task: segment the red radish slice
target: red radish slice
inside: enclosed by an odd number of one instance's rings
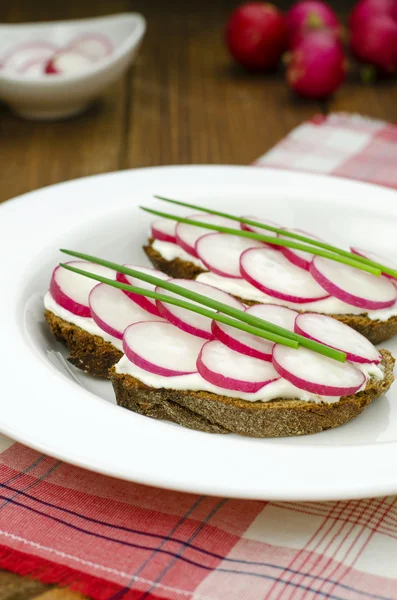
[[[245,312],[252,315],[289,330],[294,332],[295,320],[299,313],[291,309],[274,304],[258,304],[246,308]]]
[[[280,247],[281,251],[288,260],[293,264],[303,269],[309,270],[310,266],[312,260],[314,255],[308,252],[303,251],[285,247]],[[309,233],[299,229],[288,229],[290,232],[302,235],[308,238],[318,241],[324,241],[319,238]],[[299,241],[282,235],[277,236],[283,239],[287,239],[293,241]]]
[[[151,237],[158,240],[162,241],[169,242],[176,244],[177,242],[175,233],[176,227],[176,223],[168,219],[156,219],[151,225]]]
[[[55,74],[59,75],[66,74],[75,74],[89,69],[93,67],[93,61],[82,53],[75,50],[64,50],[59,52],[48,61],[45,68],[45,74]]]
[[[356,393],[363,385],[366,379],[364,374],[349,362],[341,363],[302,347],[295,349],[276,344],[273,350],[273,365],[278,374],[300,389],[323,396],[347,396]]]
[[[77,36],[69,43],[68,48],[72,49],[84,54],[92,60],[98,60],[111,54],[113,50],[113,45],[108,37],[100,33],[94,33],[92,34],[88,33]]]
[[[201,339],[183,332],[169,323],[162,321],[152,321],[132,324],[125,330],[123,340],[123,349],[129,361],[144,370],[157,375],[168,377],[183,375],[197,372],[196,361],[203,343]]]
[[[241,354],[251,357],[270,362],[272,361],[272,350],[274,345],[275,344],[260,337],[256,336],[222,323],[216,321],[212,321],[212,332],[214,337],[223,344],[232,350]]]
[[[381,264],[397,271],[397,264],[392,262],[389,258],[371,251],[365,250],[361,248],[355,247],[351,247],[350,250],[355,254]],[[395,278],[391,275],[383,273],[384,276],[390,279],[395,281],[397,278]]]
[[[176,227],[176,239],[179,246],[193,256],[198,257],[195,247],[197,240],[201,237],[207,234],[209,230],[184,223],[178,223]],[[187,218],[189,219],[213,224],[226,227],[237,228],[238,226],[236,222],[226,218],[213,215],[200,213],[200,214],[189,215]]]
[[[220,276],[241,279],[240,266],[240,258],[243,252],[251,248],[259,248],[263,249],[263,243],[259,241],[230,234],[214,233],[210,233],[199,238],[196,243],[196,251],[199,258],[210,271]]]
[[[124,291],[125,294],[138,305],[149,313],[159,317],[160,315],[156,305],[156,300],[142,296],[128,291]],[[118,273],[116,278],[119,282],[154,291],[156,286],[140,280],[128,275]],[[148,274],[163,280],[169,280],[168,276],[162,272],[152,268],[132,265],[123,265],[143,273]]]
[[[89,305],[89,295],[92,289],[96,286],[98,282],[76,273],[67,270],[59,266],[53,272],[50,284],[50,292],[56,303],[75,315],[86,317],[91,317]],[[83,261],[72,261],[65,264],[73,266],[82,270],[96,274],[115,280],[116,278],[116,272],[106,267],[92,263]]]
[[[28,60],[22,64],[20,66],[17,71],[19,73],[25,75],[31,76],[35,76],[44,75],[44,69],[47,59],[39,58],[34,58]]]
[[[180,329],[188,333],[204,339],[212,339],[213,335],[211,329],[211,319],[183,308],[159,301],[156,302],[160,315]],[[172,282],[182,287],[218,301],[240,310],[244,310],[244,306],[239,301],[229,294],[209,285],[190,280],[180,279],[172,279]],[[180,297],[170,292],[156,287],[157,291],[172,297]],[[193,304],[197,303],[189,301]]]
[[[318,283],[330,294],[347,303],[368,310],[374,310],[391,307],[395,304],[397,296],[397,291],[395,286],[387,279],[383,277],[379,277],[347,265],[336,262],[319,256],[315,256],[310,268],[310,272]]]
[[[313,278],[310,273],[294,265],[281,253],[274,250],[265,248],[259,249],[256,248],[248,250],[242,254],[240,264],[241,273],[244,278],[255,287],[265,293],[271,296],[285,301],[297,303],[308,303],[326,298],[328,295],[324,290]]]
[[[314,313],[304,313],[297,316],[295,323],[295,332],[306,337],[346,353],[348,361],[359,363],[380,363],[382,357],[372,343],[368,341],[365,337],[347,325],[331,317],[322,314]]]
[[[256,226],[250,225],[243,223],[239,223],[242,230],[248,231],[259,234],[273,237],[277,237],[277,233]],[[243,218],[249,219],[255,221],[277,228],[282,228],[279,224],[272,222],[274,221],[258,218],[254,216],[243,216]],[[263,242],[262,243],[269,247],[272,247],[276,249],[280,249],[280,246],[277,246]]]
[[[126,328],[130,325],[137,322],[158,320],[159,318],[150,314],[135,303],[124,294],[122,290],[110,286],[106,284],[100,283],[94,287],[89,296],[89,304],[92,318],[99,327],[107,333],[119,339],[123,339],[123,334]]]
[[[210,383],[224,389],[237,391],[245,393],[255,393],[270,382],[279,378],[272,364],[252,357],[241,354],[230,349],[217,340],[212,340],[204,344],[197,360],[197,368],[201,376]]]
[[[9,70],[18,70],[28,61],[35,59],[48,60],[58,49],[56,45],[46,41],[36,41],[32,42],[25,42],[18,44],[5,53],[1,59],[2,66]]]

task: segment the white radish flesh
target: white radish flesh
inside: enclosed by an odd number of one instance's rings
[[[53,272],[50,284],[50,292],[56,303],[75,315],[86,317],[91,317],[89,305],[89,295],[92,289],[96,286],[98,282],[84,276],[65,269],[59,265]],[[114,280],[116,279],[116,272],[106,267],[92,263],[83,261],[70,261],[68,265]]]
[[[114,288],[102,282],[94,287],[89,296],[89,304],[92,318],[99,327],[107,333],[119,339],[123,339],[123,334],[126,328],[130,325],[137,322],[159,320],[159,318],[149,313],[136,304],[124,294],[122,290]]]
[[[397,296],[397,288],[386,278],[376,276],[351,266],[339,263],[322,257],[316,256],[311,263],[310,272],[323,289],[333,296],[351,305],[356,306],[365,310],[376,310],[390,307],[395,304]]]
[[[90,34],[88,33],[77,36],[69,43],[68,47],[84,54],[92,60],[99,60],[111,54],[113,50],[113,47],[112,43],[108,37],[100,33],[96,33]]]
[[[174,221],[167,219],[156,219],[151,225],[151,237],[160,241],[170,242],[175,244],[177,243],[176,238],[175,232],[176,228],[176,224]]]
[[[19,44],[12,48],[6,53],[5,53],[1,59],[1,63],[5,70],[16,71],[19,72],[28,61],[37,60],[47,61],[57,50],[57,46],[50,42],[42,41],[36,41],[34,42],[26,42]]]
[[[346,353],[348,361],[362,363],[380,363],[382,358],[375,346],[362,335],[347,325],[331,317],[322,314],[312,313],[304,313],[297,316],[295,323],[295,332],[306,337]]]
[[[277,238],[277,233],[260,227],[243,223],[239,223],[242,230],[248,231],[259,234]],[[254,221],[280,229],[281,227],[280,225],[270,220],[263,219],[253,216],[245,216],[241,217],[247,219]],[[280,249],[280,246],[273,245],[269,243],[261,242],[266,246],[271,247],[275,249]]]
[[[75,50],[64,50],[59,52],[49,60],[45,68],[45,73],[48,74],[60,75],[67,74],[75,74],[92,68],[94,63],[89,57]]]
[[[149,313],[159,317],[160,314],[156,305],[156,300],[125,290],[123,290],[126,295],[138,305]],[[137,287],[149,290],[154,291],[156,286],[131,276],[119,273],[117,273],[117,281]],[[168,276],[162,272],[152,268],[130,265],[123,265],[125,266],[145,274],[151,275],[163,280],[169,280]]]
[[[211,328],[212,319],[183,308],[160,301],[156,302],[160,314],[171,323],[180,329],[190,334],[207,340],[214,338]],[[173,279],[172,282],[182,287],[232,307],[243,311],[244,307],[239,301],[229,294],[209,285],[190,280],[180,279]],[[168,291],[156,288],[157,291],[167,295],[185,300],[193,304],[197,303]],[[203,307],[209,309],[208,307]]]
[[[291,309],[274,304],[257,304],[246,308],[245,312],[251,315],[262,319],[280,327],[282,327],[290,331],[294,331],[295,321],[299,313]]]
[[[44,74],[44,70],[46,62],[46,59],[34,58],[27,61],[20,66],[17,73],[27,76],[32,77],[36,77]]]
[[[237,391],[245,393],[254,393],[269,383],[279,378],[271,363],[238,353],[227,347],[217,340],[212,340],[204,344],[197,360],[197,368],[200,374],[204,379],[212,384],[224,389]]]
[[[123,338],[123,348],[128,360],[144,370],[162,376],[170,377],[197,372],[196,362],[203,343],[201,339],[183,332],[169,323],[162,321],[152,321],[132,324],[125,330]]]
[[[361,248],[355,247],[351,247],[350,249],[353,253],[357,255],[378,263],[397,271],[397,264],[392,262],[389,258],[371,251],[365,250]],[[392,280],[396,281],[397,279],[391,275],[383,273],[384,276]]]
[[[186,223],[178,223],[176,227],[176,239],[179,246],[193,256],[198,257],[195,247],[197,240],[201,237],[207,234],[209,230],[201,227],[197,227]],[[236,228],[238,227],[235,221],[226,218],[213,215],[200,213],[200,214],[189,215],[187,218],[191,220],[199,221],[225,227]]]
[[[293,264],[303,269],[309,270],[310,266],[312,260],[314,255],[308,252],[286,247],[280,247],[280,249],[286,258]],[[295,233],[317,241],[324,241],[319,238],[309,233],[299,229],[288,229],[291,233]],[[302,242],[293,238],[279,234],[278,238],[285,239],[291,241],[307,244],[307,242]]]
[[[312,302],[326,298],[330,295],[314,280],[310,273],[292,264],[283,254],[272,249],[265,248],[261,249],[256,248],[248,250],[242,254],[240,262],[240,268],[243,278],[255,287],[268,295],[285,301],[297,303],[305,303]]]
[[[229,234],[215,233],[210,233],[199,238],[196,244],[196,252],[199,258],[210,271],[221,276],[241,279],[240,266],[240,258],[243,252],[251,248],[264,248],[263,243],[256,240]]]
[[[300,389],[317,395],[339,397],[354,394],[362,387],[366,379],[364,374],[349,362],[342,363],[307,349],[302,346],[295,350],[282,345],[276,344],[273,350],[273,365],[278,374]]]

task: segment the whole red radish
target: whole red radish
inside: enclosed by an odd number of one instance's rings
[[[397,19],[397,0],[360,0],[354,7],[349,16],[349,27],[352,29],[359,25],[364,20],[372,19],[376,15],[381,14],[390,16],[395,19]]]
[[[327,28],[334,32],[338,38],[340,35],[340,23],[333,9],[326,3],[320,0],[301,0],[292,6],[286,15],[286,21],[290,45],[295,37],[294,45],[296,45],[296,37],[299,33],[302,35],[316,29]]]
[[[337,90],[344,80],[346,70],[344,53],[340,42],[326,30],[318,30],[310,33],[303,39],[299,46],[292,51],[287,70],[287,82],[294,91],[302,96],[313,99],[321,99],[325,98]]]
[[[357,21],[351,31],[350,48],[353,55],[362,62],[375,67],[381,72],[386,73],[392,73],[397,71],[397,20],[384,13],[382,14],[376,14],[370,18]]]
[[[274,5],[262,2],[249,2],[238,7],[231,15],[226,25],[226,44],[233,58],[240,64],[250,70],[263,70],[275,68],[286,47],[286,29],[284,16]]]

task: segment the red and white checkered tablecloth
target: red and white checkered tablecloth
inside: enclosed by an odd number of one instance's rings
[[[237,500],[178,493],[121,481],[89,472],[51,458],[0,436],[0,567],[50,583],[68,586],[98,600],[257,600],[397,600],[397,496],[350,501],[293,503]],[[332,115],[328,118],[318,117],[299,127],[255,164],[266,166],[287,167],[350,177],[397,187],[397,126],[346,115]]]

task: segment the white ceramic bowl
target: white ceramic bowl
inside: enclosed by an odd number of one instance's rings
[[[13,25],[0,25],[0,56],[4,54],[8,49],[21,43],[29,43],[37,40],[51,42],[60,47],[66,46],[76,35],[90,33],[100,33],[106,35],[113,44],[113,52],[93,65],[90,69],[72,74],[52,75],[43,75],[33,78],[7,70],[0,71],[0,99],[9,104],[14,112],[25,118],[34,119],[54,119],[68,117],[82,112],[102,91],[116,80],[129,66],[135,57],[146,29],[145,19],[138,13],[124,13],[110,16],[89,19]]]

